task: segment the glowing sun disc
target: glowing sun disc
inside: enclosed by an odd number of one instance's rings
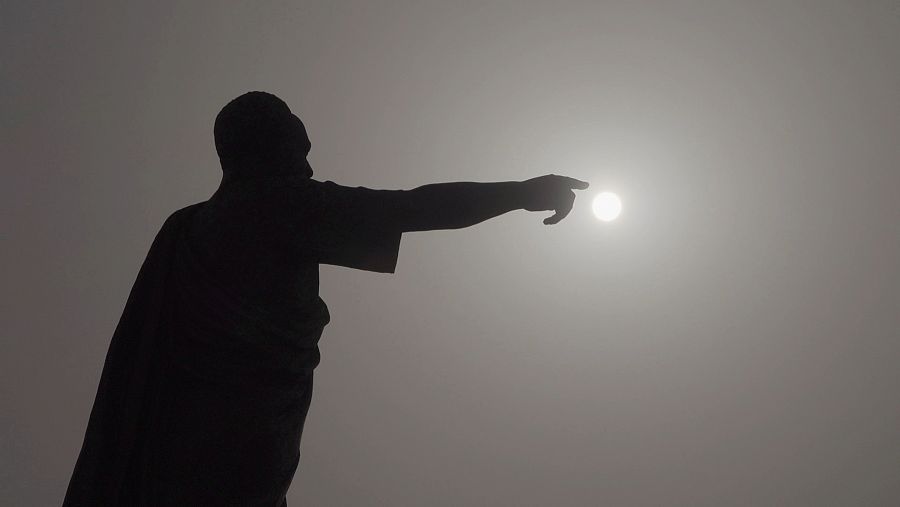
[[[592,206],[592,210],[594,214],[599,220],[606,221],[611,221],[617,218],[621,212],[622,208],[622,204],[620,199],[615,193],[609,192],[601,192],[593,199]]]

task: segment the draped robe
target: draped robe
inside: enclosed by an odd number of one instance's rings
[[[331,316],[318,294],[318,264],[326,263],[379,272],[394,272],[401,236],[392,219],[403,204],[403,192],[352,188],[290,175],[224,183],[209,200],[173,212],[159,231],[137,276],[109,347],[82,445],[63,506],[286,505],[285,495],[300,461],[300,439],[312,396],[313,370],[319,363],[318,341]]]

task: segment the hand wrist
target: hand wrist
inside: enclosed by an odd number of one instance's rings
[[[511,182],[512,188],[512,204],[515,209],[526,209],[529,201],[529,184],[525,181],[515,181]]]

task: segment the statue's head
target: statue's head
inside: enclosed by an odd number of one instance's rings
[[[225,178],[232,179],[295,173],[309,177],[313,172],[306,160],[311,145],[304,126],[300,119],[293,114],[285,102],[273,94],[253,90],[230,101],[217,115],[214,127],[215,144]]]

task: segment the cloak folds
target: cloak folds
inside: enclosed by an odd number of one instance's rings
[[[67,490],[63,506],[285,505],[285,495],[299,461],[299,442],[311,398],[313,366],[319,362],[316,343],[329,316],[324,304],[290,322],[279,322],[265,313],[265,307],[243,299],[205,268],[187,238],[191,216],[205,204],[199,203],[172,213],[158,233],[139,272],[109,346],[81,450]]]
[[[81,450],[64,501],[63,506],[116,505],[121,503],[126,479],[134,475],[134,458],[146,431],[143,418],[155,393],[153,381],[159,374],[160,344],[166,332],[165,324],[170,311],[167,305],[166,291],[183,213],[176,212],[168,218],[155,238],[129,295],[123,313],[111,339]]]

